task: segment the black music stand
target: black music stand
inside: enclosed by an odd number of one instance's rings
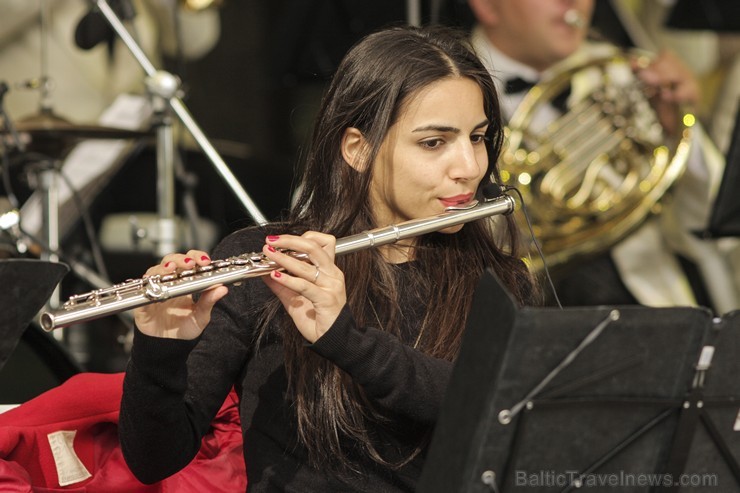
[[[725,167],[720,187],[711,212],[709,223],[705,236],[710,237],[740,237],[740,195],[738,191],[740,187],[740,110],[736,115],[734,128],[727,154]]]
[[[722,492],[740,489],[739,440],[732,435],[740,394],[740,386],[725,377],[736,378],[740,364],[736,360],[740,331],[735,327],[722,331],[737,320],[736,316],[716,322],[707,310],[690,308],[651,309],[638,306],[554,309],[518,308],[492,274],[485,275],[478,288],[466,332],[419,485],[419,492],[552,492],[577,491],[631,492],[678,491],[674,488],[646,485],[670,474],[677,479],[681,474],[696,473],[689,477],[709,483],[718,479]],[[696,365],[709,343],[716,348],[715,365],[699,371]],[[688,487],[683,491],[703,491]]]
[[[0,263],[0,282],[3,293],[0,297],[0,371],[14,351],[23,333],[33,318],[48,300],[56,286],[70,269],[64,264],[32,259],[2,259]]]

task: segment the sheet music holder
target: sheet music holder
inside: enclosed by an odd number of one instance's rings
[[[585,491],[631,492],[678,491],[677,484],[669,486],[665,479],[686,477],[701,483],[682,487],[680,492],[712,490],[712,481],[719,481],[718,491],[740,491],[740,432],[735,431],[740,395],[738,351],[740,347],[740,318],[735,314],[715,320],[708,310],[693,308],[598,307],[594,308],[518,308],[492,274],[484,276],[478,287],[460,353],[439,418],[418,490],[425,493],[448,492],[553,492],[578,491],[579,480]],[[710,360],[708,346],[715,349],[714,359]]]
[[[25,329],[50,297],[55,287],[69,270],[65,264],[32,259],[2,259],[0,263],[0,282],[2,286],[3,293],[0,297],[0,371],[15,349]]]
[[[740,110],[736,115],[735,123],[730,145],[726,157],[726,163],[718,194],[715,200],[706,233],[706,237],[740,237]]]

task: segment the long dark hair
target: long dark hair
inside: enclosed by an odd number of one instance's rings
[[[502,145],[503,131],[498,99],[491,76],[470,48],[465,33],[440,27],[393,27],[367,36],[352,48],[341,62],[321,105],[306,158],[302,188],[288,219],[288,230],[299,232],[311,229],[341,237],[385,225],[374,224],[369,190],[375,158],[383,141],[406,101],[431,84],[445,78],[465,77],[475,81],[482,91],[488,125],[489,176],[498,182],[496,162]],[[456,234],[433,234],[420,238],[415,250],[413,271],[418,280],[418,299],[428,300],[416,348],[432,357],[453,361],[457,354],[476,282],[486,268],[493,268],[517,300],[524,302],[532,292],[532,280],[518,256],[517,230],[510,217],[501,219],[494,234],[491,220],[468,223]],[[375,410],[352,380],[333,364],[308,350],[287,316],[274,305],[267,312],[265,327],[276,316],[282,321],[286,368],[297,415],[299,440],[306,446],[312,464],[353,469],[353,462],[345,449],[346,443],[384,466],[399,467],[419,451],[409,451],[403,459],[390,461],[379,455],[366,425],[387,423],[387,418]],[[399,294],[392,269],[376,250],[367,250],[336,258],[338,266],[344,271],[349,305],[358,324],[372,324],[397,335],[400,331]],[[344,130],[350,127],[359,128],[370,147],[362,173],[345,163],[340,148]],[[324,463],[330,458],[336,459],[332,465]]]

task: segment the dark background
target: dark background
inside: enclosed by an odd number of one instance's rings
[[[349,47],[366,34],[387,25],[407,23],[406,2],[401,0],[376,0],[368,3],[349,0],[224,0],[218,9],[221,21],[221,35],[215,48],[201,59],[190,63],[178,58],[166,58],[164,68],[180,77],[183,81],[184,101],[198,123],[262,213],[270,220],[278,219],[289,206],[292,192],[300,175],[301,156],[324,90],[340,60]],[[156,155],[153,143],[145,141],[98,196],[88,211],[96,228],[110,214],[132,211],[156,211]],[[184,170],[190,174],[199,214],[217,224],[220,236],[254,223],[211,164],[193,145],[180,149]],[[65,343],[89,371],[121,371],[125,366],[130,327],[115,316],[67,332]],[[469,29],[473,21],[465,0],[421,1],[421,23],[437,22]],[[152,254],[104,252],[111,280],[115,282],[139,276],[157,259]],[[602,36],[620,45],[631,46],[629,38],[606,0],[597,0],[593,25]],[[89,238],[80,226],[64,237],[64,248],[89,263]],[[63,298],[91,289],[82,281],[68,275],[63,284]],[[18,349],[26,354],[30,347],[50,346],[52,352],[58,352],[55,343],[45,343],[36,330],[26,335],[33,338]],[[178,181],[178,202],[187,188]],[[15,185],[23,199],[24,185],[20,179]],[[182,203],[178,203],[178,214],[184,215]],[[70,357],[59,353],[62,364]]]

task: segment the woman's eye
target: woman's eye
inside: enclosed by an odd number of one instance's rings
[[[475,134],[471,136],[471,141],[475,144],[483,143],[489,141],[488,137],[484,134]]]
[[[430,149],[435,149],[441,146],[444,142],[442,139],[431,139],[420,142],[420,144],[423,148]]]

